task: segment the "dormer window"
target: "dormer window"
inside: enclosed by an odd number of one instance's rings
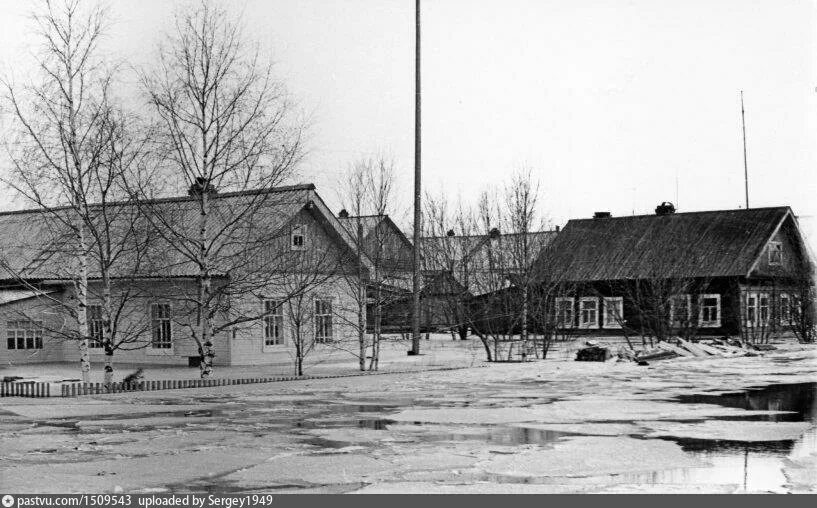
[[[770,242],[768,248],[768,259],[769,265],[782,265],[783,254],[782,243],[780,242]]]
[[[291,231],[290,250],[297,251],[304,250],[306,242],[305,241],[306,230],[305,226],[294,226]]]

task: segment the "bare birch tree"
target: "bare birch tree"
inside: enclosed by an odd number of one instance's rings
[[[391,221],[390,214],[394,212],[394,190],[395,174],[393,160],[381,154],[356,161],[349,169],[340,197],[347,213],[351,210],[353,215],[341,219],[349,233],[355,240],[358,256],[355,273],[344,274],[352,291],[356,306],[359,355],[360,369],[378,370],[380,343],[383,333],[383,311],[386,306],[404,293],[409,287],[411,244]],[[369,365],[365,367],[365,358],[370,347],[371,353]],[[364,265],[364,259],[369,261],[368,266]]]
[[[212,197],[216,191],[239,191],[256,188],[269,188],[279,184],[292,174],[302,154],[303,124],[295,119],[295,109],[281,82],[274,80],[270,63],[265,62],[258,47],[246,42],[240,20],[206,0],[192,7],[177,10],[173,30],[159,47],[155,67],[143,70],[141,81],[157,123],[157,154],[168,161],[166,169],[169,180],[191,190],[198,212],[196,231],[191,233],[189,224],[179,224],[163,214],[163,207],[143,206],[144,213],[171,248],[197,267],[196,323],[191,332],[199,350],[202,378],[211,376],[215,352],[213,343],[214,321],[219,311],[214,293],[226,291],[223,285],[213,290],[213,257],[232,241],[236,228],[262,206],[270,194],[258,193],[223,210],[217,225],[212,218]]]
[[[19,88],[8,79],[3,80],[17,135],[8,146],[12,167],[7,183],[70,232],[62,248],[70,250],[70,266],[66,268],[66,276],[72,280],[74,299],[69,312],[77,324],[76,335],[80,352],[80,365],[83,381],[88,381],[90,366],[87,313],[89,258],[94,251],[105,256],[98,258],[100,269],[112,261],[110,252],[99,252],[105,248],[99,240],[106,235],[106,220],[99,220],[99,202],[114,194],[118,181],[118,165],[111,156],[116,130],[110,98],[113,74],[101,59],[99,45],[107,26],[108,12],[99,5],[87,5],[79,0],[45,1],[43,8],[32,15],[40,45],[37,61],[39,78]]]

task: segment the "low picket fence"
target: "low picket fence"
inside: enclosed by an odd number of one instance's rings
[[[78,383],[62,384],[61,389],[61,397],[74,397],[84,395],[91,395],[140,391],[150,391],[208,387],[276,382],[277,381],[287,381],[314,378],[309,376],[291,376],[287,377],[233,378],[197,379],[189,380],[147,380],[136,383],[115,382],[107,386],[103,383]]]
[[[0,385],[0,397],[33,397],[38,398],[51,396],[51,384],[46,382],[2,382]]]
[[[454,366],[419,370],[383,371],[350,373],[331,375],[259,377],[245,378],[225,378],[178,380],[144,380],[136,383],[114,382],[107,386],[103,383],[85,383],[81,382],[61,383],[34,382],[26,381],[4,382],[0,385],[0,397],[71,397],[142,391],[173,390],[178,389],[240,385],[292,381],[315,380],[320,379],[395,374],[419,373],[431,371],[443,371],[464,369],[472,366]],[[51,384],[56,385],[53,390]]]

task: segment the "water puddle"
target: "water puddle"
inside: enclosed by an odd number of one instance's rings
[[[788,439],[757,441],[742,441],[726,439],[695,439],[680,437],[661,437],[677,443],[688,453],[710,465],[702,468],[682,469],[654,472],[647,476],[636,476],[630,480],[655,484],[673,482],[682,482],[688,485],[701,484],[722,484],[735,486],[737,492],[786,492],[791,483],[786,474],[787,468],[799,459],[810,460],[817,451],[817,412],[815,406],[817,383],[793,383],[754,388],[739,392],[720,394],[698,394],[681,396],[676,399],[683,403],[703,403],[750,410],[788,411],[782,414],[761,415],[743,419],[744,421],[789,422],[811,422],[810,428],[796,440]],[[734,425],[740,426],[742,421],[730,418],[717,421],[734,421]]]
[[[754,388],[739,392],[720,394],[696,394],[679,396],[676,400],[683,403],[697,403],[712,404],[748,410],[786,411],[790,413],[781,414],[761,415],[764,420],[777,422],[806,421],[817,422],[817,416],[815,404],[815,395],[817,391],[817,383],[795,383],[793,384],[783,384]]]

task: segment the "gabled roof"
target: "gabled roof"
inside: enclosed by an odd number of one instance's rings
[[[287,227],[298,213],[305,209],[320,218],[330,234],[348,248],[352,247],[349,237],[316,193],[314,185],[306,184],[211,195],[211,209],[210,222],[212,232],[227,231],[222,247],[212,254],[214,276],[227,275],[219,271],[219,257],[242,256],[252,258],[251,250],[263,242],[270,242],[288,235]],[[31,280],[67,279],[72,276],[77,261],[71,246],[76,244],[75,236],[64,221],[57,220],[53,214],[71,214],[69,208],[46,211],[41,209],[0,212],[0,279],[13,280],[21,277]],[[198,273],[197,267],[156,231],[162,228],[171,228],[191,242],[196,238],[199,213],[198,198],[185,196],[142,201],[141,205],[150,205],[151,218],[139,217],[135,227],[144,233],[151,231],[149,247],[140,262],[139,275],[154,277],[193,277]],[[132,201],[109,204],[108,211],[114,210],[118,218],[113,221],[113,229],[131,227],[133,214],[139,212],[140,205]],[[95,264],[89,263],[89,278],[99,277]],[[243,214],[243,210],[252,210],[251,214]],[[237,213],[241,215],[240,221],[235,219]]]
[[[375,229],[388,215],[362,215],[360,216],[338,216],[337,219],[349,233],[351,235],[356,237],[357,233],[356,229],[358,224],[361,224],[363,237],[365,239],[369,237],[374,231]]]
[[[747,276],[753,265],[772,235],[787,217],[794,217],[789,207],[744,209],[679,213],[664,215],[645,215],[610,218],[570,220],[548,249],[544,250],[535,264],[541,275],[567,281],[603,281],[653,278]]]
[[[359,224],[362,229],[363,251],[370,260],[378,258],[377,250],[387,248],[379,254],[390,259],[385,259],[386,263],[391,263],[390,268],[410,269],[410,266],[404,266],[406,260],[411,258],[413,247],[411,242],[388,214],[379,214],[375,215],[341,216],[336,218],[353,242],[357,242],[357,229]],[[375,235],[379,227],[386,227],[397,241],[397,245],[382,246],[382,239],[378,239]]]

